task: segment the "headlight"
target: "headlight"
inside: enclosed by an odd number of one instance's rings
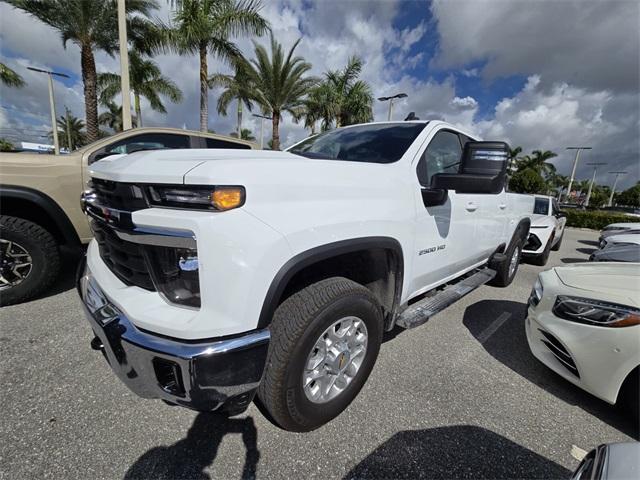
[[[199,267],[197,250],[193,249],[153,246],[145,246],[145,252],[148,257],[148,265],[150,266],[154,284],[161,295],[171,303],[194,308],[199,308],[201,304],[200,298]]]
[[[543,295],[543,287],[539,277],[538,277],[532,289],[529,299],[529,304],[532,306],[537,306],[540,301]]]
[[[240,207],[244,204],[246,196],[244,187],[240,186],[217,186],[213,187],[205,186],[148,186],[147,191],[149,202],[152,205],[177,208],[200,209],[224,211]]]
[[[640,324],[640,310],[627,306],[578,297],[564,296],[558,296],[555,303],[552,311],[558,317],[575,322],[584,324],[608,327],[626,327]]]

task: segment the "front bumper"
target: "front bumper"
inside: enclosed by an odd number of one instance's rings
[[[87,267],[83,264],[79,271],[77,286],[87,318],[95,335],[91,346],[102,352],[112,369],[127,387],[142,398],[155,398],[200,411],[221,410],[235,415],[248,407],[261,380],[265,364],[270,336],[269,330],[259,330],[232,337],[202,341],[183,341],[156,335],[137,328],[127,317],[104,293]]]

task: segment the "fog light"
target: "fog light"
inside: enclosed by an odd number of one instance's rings
[[[199,308],[201,304],[200,297],[199,272],[199,262],[196,249],[177,248],[154,246],[146,246],[145,251],[148,257],[148,263],[151,270],[154,284],[158,291],[168,302],[194,308]]]

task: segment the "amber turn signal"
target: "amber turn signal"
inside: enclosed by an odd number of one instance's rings
[[[231,187],[216,187],[211,196],[211,203],[216,209],[222,211],[237,208],[243,205],[245,200],[245,191],[243,187],[233,186]]]

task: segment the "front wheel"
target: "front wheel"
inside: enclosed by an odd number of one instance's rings
[[[317,428],[339,415],[357,395],[371,372],[379,351],[383,332],[381,307],[372,293],[361,285],[345,278],[333,277],[313,284],[296,293],[284,301],[275,312],[271,328],[271,341],[264,378],[258,390],[258,397],[273,419],[282,428],[292,431],[309,431]]]
[[[27,220],[15,217],[2,215],[0,219],[0,305],[4,306],[21,302],[35,296],[50,286],[57,276],[60,268],[60,260],[58,246],[53,236],[46,230],[40,226]]]

